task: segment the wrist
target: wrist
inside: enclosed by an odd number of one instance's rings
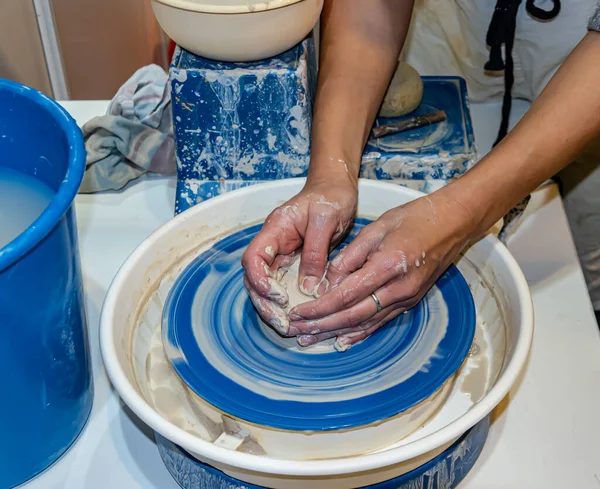
[[[437,191],[432,197],[438,193],[437,197],[442,200],[447,211],[446,215],[451,216],[455,223],[455,227],[459,235],[467,242],[472,241],[488,231],[483,229],[485,226],[485,217],[486,209],[484,203],[481,205],[474,205],[475,200],[469,193],[468,187],[465,182],[461,182],[462,178]]]
[[[462,177],[448,185],[445,189],[450,197],[454,200],[470,214],[472,221],[470,233],[472,239],[477,239],[486,234],[510,209],[529,192],[528,188],[532,179],[527,170],[531,156],[525,151],[506,151],[511,148],[506,143],[510,135],[503,142],[487,155]],[[519,174],[519,178],[514,177]]]
[[[341,151],[330,151],[328,152],[316,152],[312,154],[307,179],[307,184],[333,184],[343,186],[349,186],[356,190],[358,189],[358,183],[360,168],[360,160],[352,159]]]

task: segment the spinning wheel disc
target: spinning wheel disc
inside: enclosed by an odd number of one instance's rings
[[[283,338],[261,321],[243,286],[242,254],[262,225],[256,225],[237,232],[223,239],[197,257],[177,279],[168,296],[163,312],[162,333],[166,353],[175,370],[193,392],[220,411],[251,423],[283,430],[300,431],[342,430],[367,425],[398,415],[431,396],[457,371],[469,351],[475,332],[475,308],[468,285],[456,267],[451,266],[416,307],[388,323],[364,341],[345,352],[339,352],[332,348],[332,342],[305,348],[299,347],[294,338]],[[369,220],[357,219],[353,231],[344,243],[349,243]]]

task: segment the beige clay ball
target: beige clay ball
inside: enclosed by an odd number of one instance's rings
[[[380,110],[379,115],[383,117],[399,117],[407,114],[415,110],[421,102],[423,95],[423,83],[419,74],[413,67],[406,63],[400,62],[391,81]]]

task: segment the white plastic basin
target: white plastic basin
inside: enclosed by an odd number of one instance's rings
[[[525,278],[508,250],[494,236],[488,236],[470,248],[456,263],[471,288],[477,312],[477,329],[475,341],[479,346],[479,353],[467,361],[443,407],[424,427],[392,447],[377,452],[352,457],[302,461],[255,455],[215,444],[193,430],[187,430],[168,420],[149,402],[146,386],[139,382],[139,373],[148,367],[141,353],[150,348],[151,338],[140,328],[146,309],[152,304],[159,309],[169,290],[165,276],[169,274],[177,275],[197,254],[197,250],[231,231],[263,220],[273,208],[287,200],[302,188],[304,179],[291,179],[262,184],[229,193],[207,201],[179,215],[159,229],[134,251],[119,271],[108,292],[101,316],[101,349],[107,372],[124,402],[150,427],[200,460],[215,467],[240,480],[268,487],[287,489],[304,488],[353,488],[391,479],[432,459],[493,410],[508,392],[525,364],[533,334],[533,313],[530,294]],[[388,183],[365,180],[360,182],[359,214],[368,217],[377,216],[390,209],[423,195],[416,191]]]

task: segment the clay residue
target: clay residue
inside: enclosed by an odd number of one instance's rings
[[[299,256],[289,267],[282,268],[278,273],[278,281],[283,286],[287,293],[288,297],[288,304],[286,308],[286,313],[298,305],[315,299],[315,297],[304,293],[301,290],[298,282],[300,261],[301,261]]]

